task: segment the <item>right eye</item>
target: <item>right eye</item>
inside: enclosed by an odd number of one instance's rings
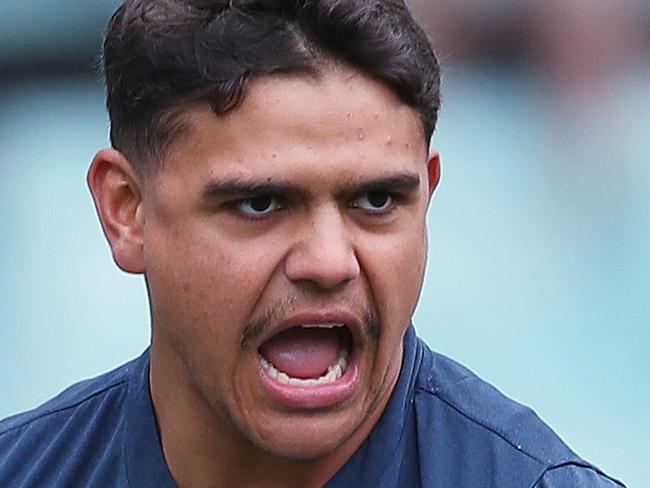
[[[374,191],[363,195],[358,198],[353,202],[353,206],[361,209],[373,214],[382,214],[386,213],[390,210],[394,203],[395,198],[390,193],[382,191]]]
[[[255,196],[257,197],[247,198],[236,202],[236,208],[244,216],[253,218],[265,216],[282,208],[282,207],[277,198],[267,195]]]

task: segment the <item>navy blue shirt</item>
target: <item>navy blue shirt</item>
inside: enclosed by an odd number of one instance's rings
[[[614,488],[622,485],[576,455],[531,410],[512,401],[457,363],[433,352],[418,338],[411,326],[405,337],[403,366],[395,389],[383,415],[371,434],[342,469],[326,484],[326,488],[354,487],[519,488]],[[37,409],[0,421],[0,487],[175,487],[174,482],[165,463],[149,391],[149,354],[147,350],[141,357],[97,378],[76,384]]]

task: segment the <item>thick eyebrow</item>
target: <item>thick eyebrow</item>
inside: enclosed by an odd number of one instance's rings
[[[216,181],[212,181],[206,184],[202,192],[202,199],[207,201],[242,198],[259,195],[266,195],[274,197],[307,197],[307,192],[295,186],[287,184],[281,183],[250,181],[236,178]]]
[[[265,195],[276,197],[307,199],[310,194],[308,190],[297,186],[281,182],[263,182],[238,178],[228,179],[208,182],[204,187],[202,193],[202,200],[206,202],[243,198],[260,195]],[[336,191],[336,198],[344,199],[372,192],[397,192],[412,193],[418,189],[420,184],[420,176],[415,173],[402,173],[393,175],[366,180],[347,182]]]
[[[347,184],[337,192],[337,196],[341,198],[375,192],[394,192],[413,193],[420,187],[420,178],[418,174],[414,173],[402,173],[381,178],[358,182],[351,182]]]

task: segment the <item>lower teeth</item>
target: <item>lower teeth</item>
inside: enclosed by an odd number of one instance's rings
[[[276,379],[281,383],[296,386],[317,386],[332,383],[341,378],[347,367],[348,363],[348,355],[347,351],[342,351],[339,355],[336,363],[329,367],[327,371],[323,375],[318,378],[303,379],[291,377],[276,368],[263,357],[259,356],[260,363],[272,378]]]

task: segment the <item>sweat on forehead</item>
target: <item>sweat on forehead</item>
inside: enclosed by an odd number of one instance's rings
[[[345,65],[366,73],[382,81],[419,114],[425,139],[429,139],[435,127],[440,100],[440,76],[438,64],[427,37],[416,23],[402,0],[248,0],[216,1],[180,0],[127,0],[116,12],[110,22],[104,42],[103,65],[107,88],[107,103],[111,124],[111,142],[138,166],[160,159],[166,148],[183,127],[183,114],[187,107],[206,102],[218,116],[238,107],[246,92],[247,84],[251,79],[267,75],[313,75],[331,63]]]

